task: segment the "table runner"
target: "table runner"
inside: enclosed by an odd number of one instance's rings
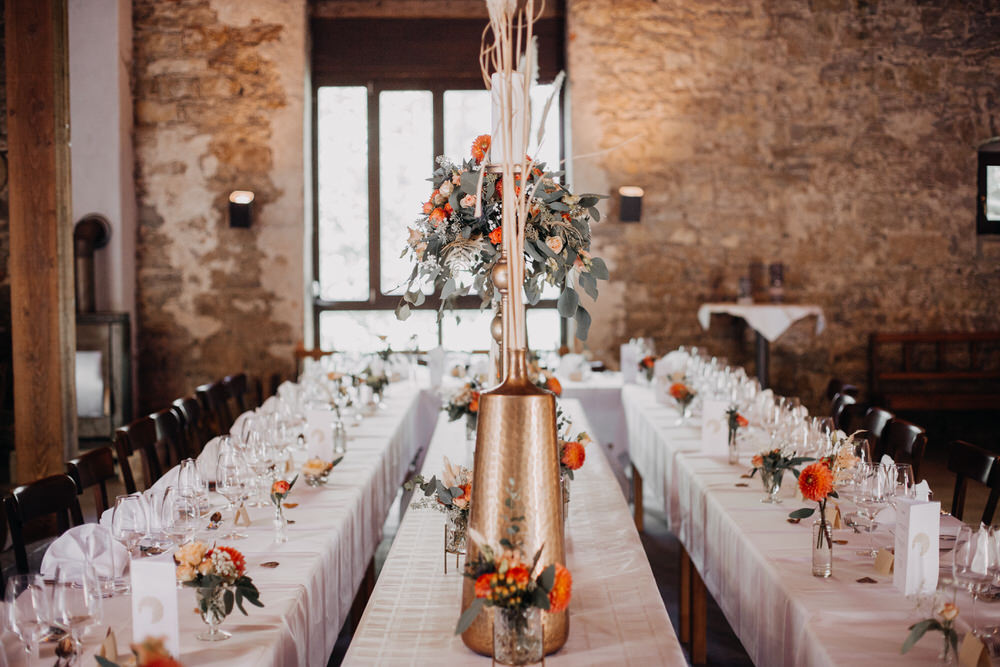
[[[647,388],[628,386],[623,389],[633,460],[666,512],[669,522],[754,664],[772,666],[934,664],[941,647],[940,635],[931,633],[903,657],[899,650],[911,624],[929,615],[892,586],[892,576],[876,574],[869,558],[854,553],[867,546],[868,536],[847,529],[834,531],[834,539],[848,539],[848,545],[834,545],[834,576],[828,580],[811,576],[811,521],[789,525],[786,514],[808,503],[795,500],[793,479],[788,479],[782,490],[783,503],[776,506],[759,503],[764,491],[758,479],[740,479],[750,468],[748,451],[741,456],[741,465],[730,465],[725,458],[702,455],[691,437],[693,427],[676,427],[678,411],[655,402]],[[979,603],[980,620],[1000,615],[986,604]],[[892,537],[882,529],[875,535],[880,546],[888,546]],[[970,609],[971,600],[961,594],[958,605],[964,610]],[[875,584],[857,583],[862,576],[877,580]]]
[[[567,565],[574,577],[569,639],[561,652],[546,658],[546,665],[686,665],[685,658],[672,628],[624,498],[597,441],[588,447],[587,459],[572,484],[567,533]],[[450,561],[448,575],[443,574],[442,558],[444,515],[433,510],[409,510],[404,518],[361,623],[349,649],[345,664],[358,665],[490,664],[488,659],[471,652],[454,633],[461,601],[461,576]],[[442,415],[422,470],[426,477],[440,473],[443,455],[459,463],[471,458],[471,445],[465,445],[463,425],[446,422]],[[564,399],[561,404],[574,421],[573,432],[589,429],[578,402]]]

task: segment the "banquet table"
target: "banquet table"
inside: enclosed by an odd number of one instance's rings
[[[229,641],[214,643],[199,642],[194,636],[206,628],[195,610],[194,589],[179,589],[180,661],[188,667],[199,665],[325,665],[381,537],[381,529],[415,452],[429,443],[437,419],[439,400],[435,394],[408,383],[391,384],[386,395],[385,408],[348,430],[348,451],[325,487],[311,488],[300,479],[287,501],[298,504],[284,511],[290,521],[287,543],[274,543],[273,507],[249,508],[252,525],[243,529],[249,539],[223,542],[242,551],[247,558],[248,572],[260,590],[263,608],[248,606],[248,617],[235,610],[221,626],[234,635]],[[104,627],[114,627],[123,659],[132,637],[130,596],[121,596],[105,600],[104,621],[99,631],[103,637]],[[2,643],[11,667],[25,664],[20,642],[6,634]],[[203,531],[197,537],[211,544],[220,533]],[[95,651],[97,636],[92,632],[84,648]],[[278,561],[274,569],[260,567],[264,561]],[[230,529],[228,512],[220,531]],[[213,503],[223,505],[222,496],[212,495]],[[94,664],[88,653],[82,664]],[[170,551],[155,558],[170,559]],[[297,466],[304,460],[297,452]]]
[[[811,520],[795,525],[786,522],[788,512],[808,504],[794,498],[794,484],[789,481],[782,489],[782,505],[760,504],[763,491],[759,480],[741,478],[750,468],[750,451],[741,453],[741,465],[730,465],[726,457],[707,456],[700,452],[698,422],[678,426],[678,412],[671,406],[658,404],[649,388],[627,385],[622,394],[627,418],[633,463],[642,475],[708,591],[713,595],[754,664],[772,666],[934,664],[941,647],[940,635],[931,633],[904,656],[899,651],[910,625],[931,615],[892,586],[892,576],[877,574],[869,557],[855,555],[857,550],[867,548],[868,534],[856,534],[850,529],[834,530],[834,539],[848,540],[846,545],[834,544],[834,574],[829,580],[811,576]],[[878,545],[889,546],[892,537],[881,529],[875,533]],[[942,534],[955,528],[958,520],[946,516],[942,523]],[[1000,616],[980,602],[980,617]],[[969,596],[960,595],[959,607],[969,609]],[[857,583],[866,576],[878,583]],[[942,563],[948,566],[948,554],[943,551]]]
[[[603,372],[592,374],[584,380],[572,380],[559,375],[563,399],[574,399],[579,401],[592,431],[591,436],[605,445],[614,444],[617,451],[628,451],[627,432],[621,398],[621,389],[623,385],[623,378],[621,372]]]
[[[565,647],[545,660],[550,665],[683,665],[687,664],[666,612],[637,533],[630,520],[627,504],[597,441],[588,448],[587,459],[572,483],[567,532],[567,565],[573,576],[573,596],[570,608],[570,633]],[[442,564],[444,515],[429,509],[408,509],[347,654],[345,665],[489,664],[489,660],[467,649],[454,631],[460,609],[462,577],[451,565],[446,575]],[[428,451],[423,470],[426,478],[441,471],[444,455],[454,463],[470,463],[472,456],[471,443],[466,443],[462,423],[448,423],[442,415]],[[579,402],[565,399],[560,403],[574,422],[574,431],[589,429]]]

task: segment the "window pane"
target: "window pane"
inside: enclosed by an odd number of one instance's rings
[[[320,87],[317,96],[318,111],[317,142],[319,277],[321,298],[328,300],[367,300],[369,295],[369,241],[367,106],[367,91],[365,87]]]
[[[412,270],[410,258],[400,256],[407,243],[407,227],[413,225],[420,214],[422,202],[427,200],[431,189],[427,180],[434,169],[432,98],[430,91],[382,91],[380,95],[379,153],[380,157],[380,238],[381,290],[383,294],[403,294],[403,284]]]
[[[384,334],[394,350],[413,350],[414,343],[411,337],[415,336],[420,349],[425,350],[436,347],[438,342],[436,316],[436,310],[417,310],[404,322],[397,321],[393,311],[369,310],[365,311],[325,311],[320,314],[320,345],[322,349],[353,352],[375,352],[383,349],[385,344],[377,337]]]
[[[457,310],[445,314],[442,322],[443,332],[443,342],[445,349],[455,351],[488,350],[492,339],[489,332],[489,325],[494,315],[492,310],[481,311],[477,310]],[[554,350],[560,346],[560,318],[556,309],[546,308],[533,308],[527,310],[527,324],[529,344],[533,350]]]

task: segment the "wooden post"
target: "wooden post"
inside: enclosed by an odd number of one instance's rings
[[[705,585],[696,568],[692,566],[690,569],[691,575],[691,663],[697,665],[705,664],[707,659],[707,593]]]
[[[6,0],[5,9],[9,183],[11,315],[13,356],[16,480],[22,483],[64,470],[64,462],[76,449],[76,427],[74,373],[75,337],[72,236],[70,200],[69,122],[66,0]]]
[[[634,520],[637,531],[641,534],[644,530],[644,516],[643,493],[643,478],[633,463],[631,467],[632,475],[632,488],[634,508]]]
[[[680,543],[679,548],[679,585],[678,589],[679,603],[679,626],[678,630],[679,640],[683,643],[689,643],[691,639],[691,619],[692,603],[691,592],[692,580],[692,564],[689,556],[684,546]]]

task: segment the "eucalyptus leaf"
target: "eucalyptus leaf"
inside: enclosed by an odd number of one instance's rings
[[[590,216],[595,222],[600,222],[601,216],[599,210],[595,207],[592,206],[587,209]]]
[[[579,297],[576,291],[571,287],[566,287],[561,294],[557,303],[558,312],[562,317],[567,318],[573,317],[577,312],[579,304]]]
[[[598,257],[593,257],[591,261],[591,272],[596,279],[605,280],[609,280],[610,275],[604,260]]]
[[[463,633],[468,629],[484,607],[485,603],[485,598],[475,598],[468,608],[462,613],[456,627],[455,634],[459,635]]]
[[[789,514],[789,518],[796,519],[803,519],[812,516],[815,510],[809,507],[805,507],[794,511]]]
[[[568,212],[570,210],[570,206],[560,201],[553,201],[549,203],[549,208],[558,211]]]
[[[223,599],[225,614],[227,616],[232,612],[234,604],[234,594],[232,590],[227,589],[224,593]]]
[[[537,607],[543,610],[548,610],[550,607],[550,603],[547,592],[540,587],[536,587],[533,592],[532,597],[533,606]]]
[[[538,579],[539,584],[547,591],[551,591],[554,585],[555,577],[555,564],[550,564],[541,574]]]
[[[440,298],[443,300],[448,299],[456,291],[457,287],[454,279],[449,278],[444,285],[441,290]]]
[[[401,301],[397,307],[395,313],[396,318],[400,321],[404,321],[407,320],[411,313],[410,307],[405,301]]]
[[[596,279],[590,272],[583,272],[579,274],[578,280],[578,284],[588,295],[592,299],[596,300],[598,297],[598,291]]]
[[[901,654],[907,653],[917,641],[919,641],[928,630],[943,630],[941,624],[935,619],[929,618],[910,626],[910,632],[903,644],[901,648]]]
[[[591,323],[591,317],[587,310],[581,306],[577,309],[575,317],[577,325],[576,337],[582,341],[586,341]]]

